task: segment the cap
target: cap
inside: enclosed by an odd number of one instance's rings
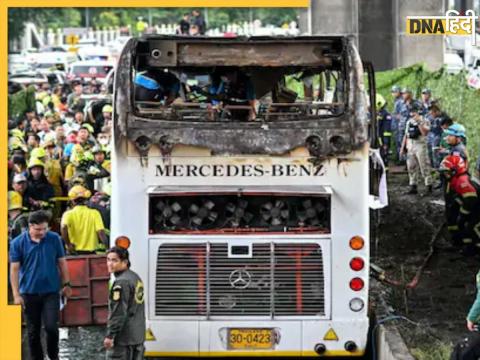
[[[430,94],[431,96],[431,90],[429,88],[425,88],[423,89],[422,90],[422,94]]]
[[[412,90],[406,87],[404,87],[401,92],[404,93],[408,93],[412,94]]]
[[[24,176],[26,175],[20,174],[16,174],[13,178],[13,183],[15,183],[26,182],[27,180],[28,179]]]
[[[90,198],[91,194],[91,192],[83,186],[81,185],[76,185],[72,187],[68,193],[68,197],[72,200],[78,199],[79,198],[83,198],[87,199]]]
[[[413,113],[422,113],[423,111],[423,106],[416,102],[414,102],[411,107],[410,112]]]
[[[393,85],[391,89],[391,92],[401,92],[401,90],[400,86],[396,85]]]

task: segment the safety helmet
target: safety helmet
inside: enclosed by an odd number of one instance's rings
[[[107,104],[103,106],[102,111],[103,112],[107,112],[112,113],[113,111],[113,107],[111,105]]]
[[[14,128],[9,131],[11,137],[13,137],[23,141],[24,139],[24,132],[21,130],[17,128]]]
[[[12,210],[23,209],[23,202],[22,195],[16,191],[8,191],[8,211]]]
[[[90,198],[91,194],[91,192],[83,186],[81,185],[76,185],[72,187],[68,193],[68,196],[70,200],[75,200],[79,198],[83,198],[87,199]]]
[[[49,104],[52,100],[51,96],[47,95],[48,96],[43,97],[42,101],[41,99],[43,105],[46,106],[50,105]],[[52,116],[53,114],[52,115],[51,111],[49,115]],[[48,114],[45,114],[45,118],[47,115]]]
[[[94,130],[92,126],[93,125],[87,124],[89,123],[85,123],[79,128],[82,129],[86,129],[91,135],[94,131]]]
[[[466,138],[465,129],[466,128],[462,125],[458,123],[455,123],[451,125],[445,130],[445,135],[450,135],[452,136]]]
[[[443,172],[449,173],[451,176],[460,175],[465,173],[468,171],[467,166],[464,160],[461,156],[455,155],[447,155],[443,160],[440,165],[439,169],[442,173]]]
[[[376,105],[377,109],[381,109],[382,108],[386,105],[386,101],[384,97],[380,94],[376,94]]]
[[[44,162],[43,161],[39,159],[34,157],[33,159],[32,157],[28,164],[28,168],[30,169],[34,167],[40,167],[44,168],[45,166]]]
[[[41,159],[45,157],[46,156],[46,152],[44,148],[42,147],[39,147],[32,149],[30,158],[32,159],[36,158],[37,159]]]
[[[102,152],[106,154],[106,150],[101,146],[97,145],[92,148],[91,152],[94,156],[97,153]]]
[[[393,85],[391,89],[392,94],[394,92],[401,92],[401,90],[400,86],[396,85]]]
[[[16,150],[20,150],[25,153],[29,152],[28,151],[27,145],[21,140],[17,138],[11,138],[9,141],[9,148],[11,152],[15,151]]]

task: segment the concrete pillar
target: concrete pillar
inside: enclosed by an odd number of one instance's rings
[[[441,68],[443,64],[444,40],[444,36],[412,36],[406,34],[406,16],[420,15],[445,16],[444,4],[444,0],[425,0],[421,1],[415,0],[394,0],[394,13],[396,16],[396,29],[397,37],[394,66],[408,66],[417,63],[425,62],[430,70],[435,70]]]

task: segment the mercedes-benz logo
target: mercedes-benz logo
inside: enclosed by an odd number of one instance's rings
[[[229,280],[232,287],[239,289],[244,289],[248,287],[251,283],[252,277],[250,273],[244,269],[239,269],[232,271],[229,277]]]

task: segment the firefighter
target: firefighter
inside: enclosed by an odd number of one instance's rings
[[[377,122],[379,138],[380,148],[380,153],[384,163],[387,170],[388,168],[388,158],[390,147],[392,134],[391,130],[392,126],[392,118],[390,114],[386,109],[386,102],[383,96],[377,93],[376,98],[376,106],[378,110],[377,117]]]
[[[406,124],[405,133],[400,153],[403,155],[407,152],[407,167],[409,178],[410,189],[407,194],[417,194],[417,183],[418,173],[419,171],[424,179],[425,185],[429,194],[432,193],[432,183],[430,163],[429,163],[426,137],[430,129],[429,121],[420,115],[421,109],[421,104],[414,103],[410,111],[410,117]]]
[[[446,213],[448,229],[455,244],[462,244],[466,246],[465,253],[470,254],[475,248],[480,246],[480,210],[479,191],[480,187],[470,179],[466,163],[462,157],[457,155],[448,155],[440,165],[440,171],[447,181],[446,194]]]
[[[109,301],[109,309],[107,327],[107,332],[104,342],[104,346],[107,350],[107,359],[121,359],[138,360],[143,359],[146,323],[145,322],[144,285],[142,281],[138,275],[130,269],[130,264],[128,250],[123,247],[116,246],[111,248],[107,252],[107,266],[109,273],[114,275],[115,279],[110,290]]]
[[[25,201],[31,210],[50,208],[50,204],[49,203],[50,199],[54,197],[54,187],[49,183],[45,173],[45,166],[44,162],[37,158],[32,158],[28,165],[28,179],[27,188],[24,195],[26,199]]]

